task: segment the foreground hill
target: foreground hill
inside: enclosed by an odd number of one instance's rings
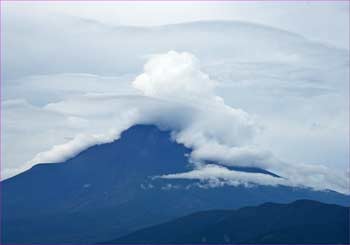
[[[315,191],[308,189],[280,186],[276,187],[258,186],[247,188],[243,186],[224,186],[213,188],[203,188],[194,180],[153,179],[152,177],[165,174],[188,171],[192,168],[186,156],[191,150],[171,140],[170,131],[163,131],[154,126],[138,125],[130,128],[123,133],[120,139],[110,143],[93,146],[74,157],[62,163],[40,164],[25,172],[2,182],[2,238],[1,244],[68,243],[93,243],[112,240],[142,228],[163,222],[198,211],[213,209],[229,209],[269,202],[287,203],[299,199],[309,199],[345,205],[350,203],[350,197],[331,191]],[[235,171],[257,172],[279,177],[262,169],[246,168],[236,168]]]
[[[231,243],[261,243],[265,244],[274,243],[284,244],[317,243],[336,244],[334,243],[349,244],[349,208],[335,205],[330,205],[308,200],[301,200],[288,204],[282,204],[268,203],[255,207],[248,207],[235,210],[215,210],[195,213],[172,221],[138,231],[118,239],[108,242],[112,244],[117,243],[175,244],[212,243],[216,244]]]

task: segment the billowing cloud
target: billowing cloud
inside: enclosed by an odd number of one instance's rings
[[[172,51],[165,54],[153,56],[145,65],[145,72],[137,77],[132,84],[143,93],[143,96],[119,96],[111,94],[103,95],[89,94],[55,103],[48,104],[44,109],[70,116],[87,117],[109,117],[113,123],[125,121],[119,116],[132,111],[135,119],[117,131],[123,130],[134,123],[151,123],[174,130],[173,135],[176,141],[194,149],[196,160],[201,160],[207,153],[207,147],[209,143],[225,146],[227,151],[232,151],[231,162],[238,158],[240,153],[235,149],[250,142],[259,129],[252,117],[242,110],[233,108],[226,105],[221,97],[214,95],[215,82],[210,80],[209,76],[201,71],[198,60],[191,54]],[[251,165],[255,162],[242,161],[244,157],[235,165]],[[253,157],[258,157],[259,153],[256,149]],[[49,161],[45,159],[35,158],[42,161]],[[111,105],[114,110],[111,114]],[[238,157],[233,157],[234,153]]]
[[[211,100],[213,96],[213,90],[216,82],[210,79],[208,75],[202,72],[200,68],[199,62],[196,57],[191,54],[186,52],[180,53],[174,51],[170,51],[167,53],[153,56],[144,66],[144,73],[136,77],[135,81],[133,82],[133,86],[141,91],[144,95],[152,97],[170,98],[174,98],[178,100],[188,100],[192,99]]]
[[[233,108],[225,104],[223,98],[215,95],[214,88],[217,82],[210,79],[208,75],[201,70],[199,62],[193,55],[185,52],[181,53],[170,51],[167,53],[153,56],[144,66],[144,73],[138,76],[133,83],[133,86],[138,89],[146,96],[150,97],[167,99],[169,101],[185,105],[194,109],[190,119],[185,122],[179,130],[175,131],[173,135],[177,141],[193,149],[196,153],[196,158],[201,159],[207,153],[207,144],[216,144],[220,146],[227,146],[228,151],[233,150],[235,155],[240,155],[234,147],[240,147],[250,142],[259,129],[258,125],[249,114],[242,110]],[[231,157],[232,161],[236,158]],[[182,117],[181,113],[178,117]]]

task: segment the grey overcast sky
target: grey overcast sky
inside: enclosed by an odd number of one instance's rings
[[[318,40],[345,48],[349,49],[349,2],[345,1],[246,1],[222,1],[186,2],[182,1],[178,2],[174,1],[162,2],[157,1],[137,2],[120,1],[68,2],[41,2],[26,1],[26,2],[3,2],[3,14],[8,15],[22,14],[25,12],[34,15],[48,15],[55,12],[84,18],[98,21],[112,25],[125,25],[148,26],[169,24],[202,20],[237,20],[258,23],[287,30],[301,34],[313,40]]]

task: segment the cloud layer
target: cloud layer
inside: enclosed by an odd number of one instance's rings
[[[346,192],[346,177],[342,173],[321,165],[311,165],[285,162],[278,159],[270,151],[260,147],[255,142],[255,138],[263,131],[263,127],[256,122],[255,118],[244,111],[227,105],[222,97],[215,94],[215,86],[218,84],[202,71],[198,60],[191,53],[170,51],[163,54],[152,56],[144,67],[144,72],[132,82],[133,87],[142,95],[124,96],[111,93],[105,94],[88,93],[82,96],[74,96],[55,103],[50,103],[43,107],[45,111],[54,115],[64,115],[70,123],[84,127],[84,119],[88,122],[95,121],[96,127],[88,127],[85,133],[79,134],[72,139],[63,144],[54,145],[50,150],[39,153],[26,164],[27,168],[36,163],[45,162],[60,162],[72,157],[88,147],[97,144],[107,143],[117,139],[122,131],[135,124],[155,124],[162,128],[171,129],[173,139],[193,149],[190,158],[195,167],[193,171],[162,176],[162,178],[188,178],[205,180],[209,183],[236,185],[240,184],[249,185],[253,184],[301,186],[310,187],[318,190],[325,189],[331,189],[341,192]],[[244,173],[230,170],[222,166],[212,165],[206,165],[205,162],[211,162],[229,166],[248,166],[261,168],[274,172],[284,178],[276,178],[260,174]],[[9,101],[6,106],[26,105],[25,101]],[[91,128],[100,128],[92,133]]]
[[[55,15],[45,16],[38,14],[34,19],[31,11],[21,11],[26,13],[15,16],[5,12],[3,49],[14,51],[5,53],[3,59],[4,63],[2,85],[2,176],[8,177],[20,172],[41,160],[60,161],[93,144],[107,142],[112,138],[117,138],[122,130],[135,123],[158,123],[158,126],[173,128],[173,138],[193,148],[192,161],[201,163],[203,159],[228,165],[238,165],[262,167],[297,180],[298,185],[303,184],[321,188],[346,189],[345,174],[348,168],[349,156],[349,81],[349,51],[309,40],[293,32],[257,24],[231,21],[212,21],[153,27],[113,26],[68,16]],[[71,147],[59,147],[66,144]],[[179,51],[169,53],[173,49]]]

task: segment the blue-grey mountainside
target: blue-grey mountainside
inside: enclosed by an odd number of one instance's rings
[[[311,189],[282,186],[254,186],[246,187],[242,185],[234,186],[225,185],[213,187],[208,186],[197,180],[163,179],[154,177],[191,170],[193,166],[187,156],[192,150],[171,140],[170,131],[162,130],[150,125],[136,125],[123,132],[120,138],[110,143],[93,146],[62,163],[38,164],[29,170],[2,182],[2,233],[1,244],[95,243],[109,241],[146,227],[164,222],[199,211],[214,209],[230,209],[270,202],[288,203],[300,199],[308,199],[349,206],[350,201],[348,196],[332,191],[315,191]],[[250,172],[257,172],[279,178],[275,173],[271,173],[263,169],[239,167],[233,169],[237,171]],[[273,212],[270,218],[274,217]]]

